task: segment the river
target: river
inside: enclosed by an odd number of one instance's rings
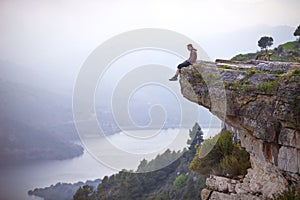
[[[74,183],[80,181],[92,180],[117,173],[117,171],[102,164],[95,160],[86,150],[82,156],[71,159],[60,161],[45,161],[33,162],[16,166],[11,166],[0,169],[0,200],[26,200],[39,199],[39,198],[27,195],[27,191],[36,188],[46,187],[59,182]],[[159,139],[151,144],[141,146],[143,152],[148,151],[152,151],[153,148],[157,149],[158,145],[158,140],[160,144],[168,143],[170,140],[170,135],[178,133],[178,129],[168,129],[157,138]],[[124,146],[122,148],[126,148],[126,151],[137,151],[137,145],[131,140],[127,140],[123,133],[121,133],[110,136],[109,140],[121,146],[120,140]],[[186,141],[188,138],[188,130],[184,130],[185,134],[182,135],[182,143],[172,147],[174,151],[180,150],[186,147]],[[210,129],[208,134],[208,129],[203,129],[204,135],[206,138],[217,133],[220,129]],[[128,163],[127,169],[135,169],[139,163],[139,159],[134,162]],[[110,156],[111,152],[106,152],[104,153]]]

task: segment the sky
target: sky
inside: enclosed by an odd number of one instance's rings
[[[147,1],[139,0],[115,1],[103,0],[96,1],[92,0],[87,1],[75,0],[45,0],[41,1],[31,0],[0,0],[0,59],[35,67],[62,67],[62,65],[80,65],[94,48],[106,40],[113,36],[126,31],[141,28],[161,28],[176,31],[196,40],[204,40],[208,37],[218,36],[245,29],[264,25],[273,26],[287,25],[295,28],[300,22],[299,12],[300,0],[184,0],[155,0]]]

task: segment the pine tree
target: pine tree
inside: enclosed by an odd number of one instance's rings
[[[189,148],[189,149],[193,155],[194,154],[196,153],[196,149],[203,141],[203,133],[201,129],[201,128],[198,123],[195,123],[195,124],[192,129],[192,130],[189,131],[190,138],[192,139],[188,140],[187,144],[190,145]]]
[[[73,197],[74,200],[94,200],[96,197],[93,186],[85,185],[81,187],[77,190],[77,191]]]

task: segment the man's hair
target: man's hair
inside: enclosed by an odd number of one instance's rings
[[[192,49],[197,51],[198,50],[194,48],[192,44],[189,44],[186,46],[191,47],[192,47]]]

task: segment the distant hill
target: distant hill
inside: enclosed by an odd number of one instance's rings
[[[83,154],[83,148],[79,145],[71,143],[78,138],[73,124],[64,124],[72,119],[70,102],[64,96],[33,86],[2,79],[0,79],[0,93],[1,97],[0,102],[0,161],[1,165],[6,165],[37,160],[60,160],[72,158]]]
[[[16,121],[0,118],[0,167],[4,165],[19,164],[23,162],[33,161],[40,160],[62,160],[72,158],[83,154],[83,148],[79,145],[72,143],[69,141],[54,134],[50,131],[46,130],[40,130],[26,124]]]
[[[270,61],[275,61],[294,62],[300,62],[300,42],[296,41],[291,41],[293,42],[289,42],[282,44],[275,48],[268,51],[268,54],[270,54]],[[246,61],[254,59],[257,59],[257,56],[264,55],[267,53],[265,52],[260,51],[260,52],[253,53],[241,54],[237,55],[230,60],[237,61]]]
[[[285,26],[277,26],[259,25],[261,26],[256,26],[243,29],[222,34],[212,34],[211,36],[204,38],[198,38],[199,43],[213,60],[220,57],[225,59],[229,59],[233,56],[241,53],[245,54],[249,51],[255,52],[258,49],[257,42],[259,38],[265,35],[274,37],[274,46],[277,46],[281,44],[285,43],[294,39],[293,33],[297,27]]]
[[[33,190],[28,191],[28,194],[36,196],[41,197],[45,200],[71,200],[78,189],[83,186],[86,185],[92,186],[93,188],[97,188],[97,186],[101,183],[101,179],[97,179],[93,181],[89,181],[89,180],[84,183],[85,182],[78,182],[73,184],[69,183],[58,183],[45,188],[37,188]]]

